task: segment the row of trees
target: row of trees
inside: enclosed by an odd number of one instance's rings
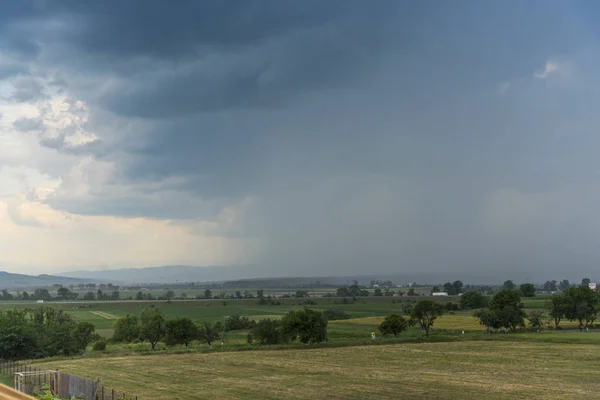
[[[435,320],[444,313],[446,309],[443,305],[427,300],[416,303],[410,312],[409,318],[407,319],[402,316],[397,314],[393,314],[386,316],[384,320],[378,328],[379,332],[383,335],[392,335],[396,336],[405,330],[409,326],[418,326],[428,337],[431,328],[434,324]]]
[[[550,314],[554,321],[555,327],[558,328],[561,320],[565,319],[571,321],[578,321],[580,329],[591,326],[597,318],[600,311],[600,294],[595,292],[587,286],[580,286],[576,287],[570,287],[562,293],[552,297],[552,304]]]
[[[0,358],[7,359],[28,359],[58,356],[70,356],[84,352],[89,343],[100,338],[95,333],[95,326],[88,322],[82,322],[76,323],[71,316],[63,311],[48,307],[42,307],[34,309],[0,311]]]
[[[210,348],[213,342],[220,337],[224,340],[225,332],[245,329],[249,329],[248,341],[263,344],[274,344],[291,342],[298,340],[303,343],[319,343],[327,340],[327,329],[328,315],[341,319],[348,318],[346,314],[337,310],[329,310],[322,312],[306,308],[300,311],[290,311],[280,320],[264,319],[257,322],[246,317],[236,316],[228,317],[223,324],[219,322],[212,324],[206,321],[196,325],[190,318],[167,319],[157,307],[151,306],[144,309],[140,316],[130,315],[117,319],[113,324],[114,332],[112,340],[116,342],[127,342],[148,341],[154,351],[158,342],[164,341],[168,346],[179,345],[185,345],[187,350],[190,343],[196,340],[207,343]]]
[[[504,289],[497,293],[485,307],[476,312],[475,316],[479,318],[482,325],[486,326],[488,330],[504,328],[513,331],[518,328],[525,326],[525,318],[529,319],[531,327],[538,329],[542,326],[546,316],[541,311],[533,310],[528,314],[523,310],[524,306],[520,298],[526,293],[521,286],[521,290],[512,290]],[[600,311],[600,295],[587,286],[571,286],[563,292],[552,297],[550,316],[554,321],[555,328],[559,327],[561,320],[577,321],[581,330],[591,326],[597,318]],[[483,304],[483,300],[466,293],[461,300],[465,300],[465,304],[479,305]]]

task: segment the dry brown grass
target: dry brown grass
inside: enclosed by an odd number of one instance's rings
[[[357,347],[295,350],[144,356],[58,361],[43,365],[91,378],[101,377],[105,384],[136,394],[142,399],[271,399],[280,398],[303,399],[370,399],[415,397],[422,398],[493,398],[545,398],[598,397],[596,383],[600,377],[600,359],[597,345],[581,345],[510,342],[456,342],[443,343],[365,346]]]

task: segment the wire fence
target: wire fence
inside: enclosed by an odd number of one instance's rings
[[[57,370],[45,370],[30,366],[25,363],[16,361],[0,359],[0,374],[12,378],[12,384],[16,390],[28,394],[41,391],[47,389],[57,396],[63,398],[69,398],[83,395],[86,400],[138,400],[137,396],[133,395],[104,386],[99,380],[94,381],[76,376]]]

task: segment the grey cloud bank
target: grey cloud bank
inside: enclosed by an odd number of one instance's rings
[[[91,113],[77,128],[96,134],[96,140],[66,145],[65,136],[40,133],[39,142],[49,150],[86,160],[74,176],[62,176],[60,189],[43,201],[55,209],[78,214],[163,219],[182,224],[218,220],[230,208],[236,218],[217,234],[252,237],[261,244],[254,257],[239,261],[263,266],[275,275],[316,275],[412,272],[541,279],[596,275],[600,226],[596,210],[599,198],[596,129],[599,80],[596,72],[598,36],[586,15],[595,12],[576,3],[514,2],[488,7],[468,1],[452,5],[438,2],[288,1],[177,1],[80,2],[50,0],[12,5],[0,21],[0,52],[13,60],[6,74],[18,83],[8,99],[15,102],[36,102],[58,88],[85,102]],[[37,119],[22,119],[13,124],[18,131],[39,131]],[[534,76],[551,62],[557,67],[540,79]]]

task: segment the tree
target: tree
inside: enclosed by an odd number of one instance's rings
[[[144,299],[144,295],[142,291],[139,291],[136,293],[135,300],[142,300]]]
[[[524,298],[525,297],[534,297],[536,292],[536,289],[534,285],[530,283],[520,284],[520,291]]]
[[[567,290],[570,286],[570,284],[569,280],[565,279],[564,280],[560,282],[558,286],[561,291],[563,291]]]
[[[257,289],[257,298],[259,299],[263,299],[264,297],[264,291],[263,289],[259,289],[258,291]]]
[[[117,342],[131,342],[139,338],[139,325],[137,316],[127,314],[127,316],[118,318],[113,324],[114,333],[113,336],[113,340]]]
[[[209,348],[212,348],[212,343],[218,336],[219,332],[216,326],[211,325],[209,321],[204,321],[198,328],[198,338],[203,341],[204,341],[208,344]]]
[[[432,287],[431,292],[432,293],[436,293],[440,292],[440,287],[436,285]]]
[[[95,293],[90,291],[89,291],[84,295],[83,300],[88,300],[86,301],[95,300],[96,298]]]
[[[85,352],[88,345],[92,340],[94,335],[95,330],[95,326],[93,324],[83,321],[85,322],[79,322],[72,331],[71,333],[73,337],[77,344],[79,351]]]
[[[164,338],[166,331],[166,322],[164,317],[159,313],[154,313],[151,318],[147,319],[141,326],[140,331],[140,338],[143,340],[148,340],[151,345],[152,350],[154,351],[156,345],[160,340]]]
[[[265,318],[260,320],[252,331],[252,336],[258,340],[260,344],[265,345],[277,344],[285,341],[285,338],[281,331],[280,326],[280,320],[274,320],[269,318]]]
[[[448,293],[449,295],[453,295],[456,294],[455,291],[454,285],[450,282],[448,282],[443,285],[443,287],[444,291]]]
[[[190,343],[195,340],[198,334],[198,327],[188,318],[178,318],[166,321],[166,334],[165,341],[167,345],[171,346],[179,344],[185,345],[187,352]]]
[[[551,280],[553,281],[547,281],[545,282],[543,287],[544,289],[544,291],[548,291],[553,292],[558,290],[557,287],[557,281],[555,280]]]
[[[304,310],[298,311],[291,311],[282,318],[281,325],[283,333],[293,341],[297,338],[304,344],[311,343],[320,343],[327,340],[327,326],[328,322],[323,313],[313,309],[304,308]]]
[[[2,299],[5,300],[13,300],[14,298],[14,296],[5,289],[3,289],[2,292]]]
[[[512,280],[508,280],[503,283],[503,289],[506,290],[515,290],[516,288],[516,286]]]
[[[501,290],[493,297],[489,304],[490,310],[495,313],[495,317],[502,327],[511,329],[513,331],[519,326],[524,326],[524,319],[526,315],[523,309],[524,306],[521,301],[521,295],[520,291],[512,290]]]
[[[111,300],[119,300],[120,298],[120,292],[116,290],[112,292],[111,296]]]
[[[598,312],[600,309],[600,299],[599,295],[587,286],[573,286],[562,293],[565,302],[564,307],[564,317],[570,321],[577,320],[581,329],[583,329],[584,324],[589,327],[597,317]]]
[[[407,296],[417,296],[417,293],[416,295],[415,290],[414,288],[410,288],[407,293]]]
[[[463,284],[463,282],[459,280],[457,280],[452,283],[453,287],[454,294],[458,295],[459,294],[462,292]]]
[[[228,331],[233,331],[245,329],[251,329],[255,327],[257,323],[253,320],[250,320],[247,316],[234,315],[226,318],[225,322],[225,326]]]
[[[210,289],[206,289],[204,292],[204,298],[207,299],[211,299],[212,297],[212,293]]]
[[[562,294],[552,296],[551,302],[552,300],[551,310],[549,314],[554,320],[555,328],[558,328],[561,319],[565,317],[568,311],[569,306],[569,302],[565,293],[560,293]]]
[[[528,319],[531,327],[536,328],[538,333],[544,322],[545,316],[543,312],[535,310],[534,310],[530,312],[529,311]]]
[[[501,326],[499,319],[497,317],[496,313],[488,309],[484,308],[476,312],[474,316],[479,319],[481,325],[484,325],[486,328],[489,335],[492,329],[499,329]]]
[[[481,292],[475,291],[467,291],[460,297],[460,309],[473,309],[482,308],[487,305],[487,299]]]
[[[421,329],[425,331],[426,336],[429,336],[429,332],[432,325],[433,326],[435,319],[443,314],[444,310],[443,306],[440,305],[428,300],[424,300],[417,303],[412,310],[410,316],[410,325],[419,325]]]
[[[167,301],[167,302],[171,302],[171,301],[175,296],[175,294],[173,290],[167,290],[166,295],[165,293],[165,297]]]
[[[582,281],[581,286],[589,287],[588,286],[590,282],[591,284],[591,280],[588,278],[583,278]]]
[[[379,288],[375,288],[374,291],[374,296],[382,296],[382,290]]]
[[[398,334],[399,334],[405,330],[408,324],[406,320],[401,316],[396,314],[392,314],[385,317],[384,321],[379,325],[378,329],[381,334],[385,336],[391,334],[393,334],[396,338]]]
[[[153,305],[150,306],[145,308],[144,309],[140,315],[140,321],[142,325],[149,321],[156,315],[161,315],[164,319],[164,316],[160,309],[156,307]]]
[[[69,290],[69,289],[65,287],[62,287],[57,290],[57,296],[59,299],[66,300],[70,299],[73,297],[74,293]]]
[[[29,300],[30,298],[29,294],[27,293],[29,292],[24,291],[22,296],[23,300]]]

